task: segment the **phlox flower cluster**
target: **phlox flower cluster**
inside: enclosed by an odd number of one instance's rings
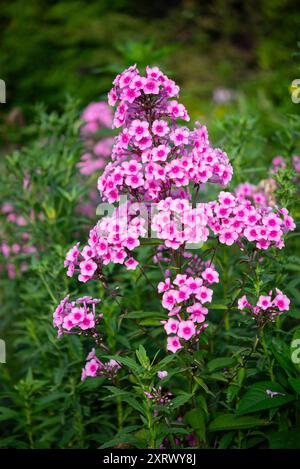
[[[103,315],[96,313],[96,305],[101,301],[87,296],[83,297],[71,302],[68,295],[59,304],[53,314],[53,324],[55,328],[57,328],[59,337],[66,333],[81,334],[89,331],[93,337],[97,337],[96,327],[99,323]]]
[[[277,173],[280,169],[288,167],[286,161],[284,157],[280,155],[274,157],[272,161],[270,170],[271,174]],[[296,173],[300,173],[300,156],[296,155],[292,155],[291,162],[293,168]]]
[[[280,169],[285,168],[287,167],[284,157],[280,155],[277,156],[275,156],[272,161],[270,171],[271,173],[275,173],[279,171]]]
[[[219,149],[213,149],[209,142],[206,127],[199,124],[197,128],[191,131],[185,126],[178,124],[177,120],[190,120],[184,106],[172,98],[178,97],[179,87],[156,67],[146,69],[146,77],[141,77],[137,68],[133,66],[123,72],[114,82],[114,87],[109,94],[109,104],[114,105],[118,104],[114,118],[115,127],[125,126],[122,132],[116,137],[112,153],[113,162],[109,163],[98,181],[98,188],[104,200],[112,203],[119,200],[121,194],[129,194],[134,200],[153,201],[159,201],[172,194],[173,189],[180,188],[186,188],[191,183],[198,185],[209,181],[226,185],[232,177],[232,168],[226,154]]]
[[[254,319],[264,320],[268,319],[273,320],[284,312],[289,310],[290,302],[289,298],[280,290],[276,287],[274,295],[271,289],[267,295],[261,295],[256,303],[257,304],[251,304],[247,299],[246,295],[242,296],[238,301],[238,308],[242,311],[248,311]]]
[[[0,212],[6,220],[7,224],[6,226],[4,222],[2,227],[1,225],[0,235],[2,239],[0,243],[0,252],[3,256],[3,263],[0,264],[0,270],[6,270],[7,274],[10,279],[16,278],[18,274],[26,271],[28,267],[25,257],[28,255],[36,254],[37,248],[30,243],[30,234],[27,230],[28,222],[22,215],[18,215],[15,210],[13,205],[8,202],[4,202],[0,208]],[[21,231],[18,235],[18,242],[15,241],[15,232],[17,226]],[[25,258],[22,262],[17,262],[19,255]],[[31,214],[32,220],[34,217],[34,213]]]
[[[234,243],[238,243],[241,247],[246,240],[255,243],[256,248],[265,250],[272,246],[280,249],[284,246],[283,235],[288,232],[295,229],[295,224],[287,209],[273,209],[269,207],[265,207],[259,208],[252,205],[250,201],[246,200],[241,200],[232,193],[221,191],[217,201],[209,203],[214,215],[210,218],[209,225],[212,230],[218,237],[220,243],[230,246]]]
[[[128,270],[136,270],[138,263],[133,257],[131,253],[140,243],[139,237],[144,236],[146,232],[143,226],[145,222],[143,218],[135,215],[134,206],[130,205],[130,213],[128,213],[129,204],[124,204],[116,209],[112,215],[105,217],[98,221],[97,225],[90,231],[88,242],[80,251],[79,242],[67,252],[64,265],[68,268],[67,275],[72,277],[75,271],[79,273],[78,280],[84,283],[91,279],[103,280],[103,276],[102,267],[110,263],[119,264],[124,264]]]
[[[247,183],[242,183],[237,186],[235,190],[235,194],[240,201],[249,200],[255,206],[261,207],[265,207],[270,206],[270,199],[269,195],[265,189],[262,185],[256,185],[252,184],[245,182]],[[275,182],[272,178],[269,181]],[[274,191],[276,187],[275,184]]]
[[[300,173],[300,156],[296,155],[293,155],[292,158],[293,167],[296,173]]]
[[[166,405],[170,404],[173,394],[170,392],[164,392],[162,386],[157,387],[159,388],[152,387],[149,391],[144,391],[145,396],[149,399],[153,401],[156,405],[160,406],[162,405]],[[157,412],[154,413],[157,415]]]
[[[165,321],[161,321],[168,336],[167,343],[167,349],[173,353],[182,348],[185,341],[189,341],[194,338],[197,339],[198,334],[207,326],[206,317],[208,310],[204,305],[212,301],[213,291],[211,285],[219,282],[219,276],[216,270],[208,266],[201,274],[201,276],[197,277],[189,276],[185,274],[177,274],[173,282],[168,278],[158,284],[158,292],[162,294],[162,305],[168,312],[169,319]]]
[[[116,361],[112,359],[105,363],[104,363],[97,357],[95,349],[93,348],[86,358],[86,362],[85,366],[82,370],[81,381],[85,381],[87,377],[94,377],[103,376],[111,380],[113,380],[116,376],[117,372],[122,366]]]
[[[208,222],[207,210],[211,213],[207,204],[197,204],[197,208],[192,208],[191,204],[186,199],[173,199],[169,197],[157,203],[157,212],[154,216],[152,222],[152,229],[156,234],[156,238],[163,239],[166,247],[176,250],[182,245],[186,243],[199,243],[207,240],[209,233],[207,226]]]
[[[108,158],[110,157],[113,143],[113,137],[108,135],[107,136],[99,135],[100,131],[107,129],[111,129],[113,116],[109,105],[105,102],[91,102],[84,110],[81,117],[84,123],[81,128],[81,135],[84,146],[84,151],[78,164],[80,172],[85,175],[89,175],[100,169],[104,168]]]

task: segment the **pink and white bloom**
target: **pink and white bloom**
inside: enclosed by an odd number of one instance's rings
[[[167,121],[161,119],[159,120],[155,120],[152,125],[152,133],[160,137],[164,137],[165,136],[169,133],[170,129],[168,125]]]
[[[219,275],[217,271],[209,267],[203,271],[201,275],[203,279],[207,281],[209,284],[218,283],[219,283]]]
[[[164,324],[164,328],[166,332],[168,335],[174,333],[172,334],[176,334],[178,329],[179,321],[171,318]]]
[[[163,307],[169,310],[172,310],[175,305],[176,305],[178,297],[178,291],[172,289],[165,292],[162,299],[162,303]]]
[[[271,298],[272,297],[268,296],[261,295],[258,300],[257,305],[258,307],[264,310],[266,310],[272,305]]]
[[[239,310],[243,310],[250,305],[249,304],[249,303],[247,299],[246,295],[243,295],[240,299],[239,297],[238,304],[238,308]]]
[[[95,272],[97,268],[97,265],[93,260],[89,259],[84,261],[83,261],[79,264],[81,275],[91,278]]]
[[[181,350],[182,346],[178,337],[176,336],[172,336],[167,338],[167,350],[173,353],[176,353],[180,348]]]
[[[193,321],[189,320],[187,321],[181,321],[179,324],[178,329],[178,333],[177,333],[179,337],[185,339],[183,340],[188,340],[195,335],[196,331],[195,325]]]
[[[210,302],[212,301],[213,290],[202,285],[196,295],[196,297],[201,303]]]
[[[276,289],[277,293],[277,294],[274,300],[273,301],[273,305],[277,307],[280,311],[288,311],[289,309],[290,302],[289,298],[285,295],[278,289]]]

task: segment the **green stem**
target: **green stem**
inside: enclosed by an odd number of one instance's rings
[[[153,419],[152,404],[151,402],[147,397],[146,402],[146,409],[148,425],[149,436],[148,445],[149,449],[155,449],[156,434]]]

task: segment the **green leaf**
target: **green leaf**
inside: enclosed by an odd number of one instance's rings
[[[272,433],[268,435],[267,436],[267,437],[269,441],[269,448],[272,449],[300,449],[300,432],[298,431],[283,431],[281,432]]]
[[[115,355],[113,356],[108,356],[109,359],[113,359],[126,366],[131,370],[134,374],[139,375],[141,374],[142,370],[141,366],[136,363],[136,361],[131,358],[126,356]]]
[[[237,362],[231,357],[220,357],[212,360],[207,363],[207,367],[210,372],[214,372],[213,371],[225,368],[227,368],[234,365]]]
[[[220,304],[211,304],[210,307],[210,309],[217,310],[226,310],[228,309],[228,305]]]
[[[271,350],[276,360],[279,364],[284,370],[287,374],[289,376],[293,375],[295,373],[295,369],[293,364],[291,360],[291,356],[289,348],[282,340],[273,338],[272,342],[268,342],[267,344]]]
[[[155,319],[162,320],[166,318],[165,314],[161,313],[157,311],[145,311],[140,310],[136,311],[132,311],[124,315],[124,318],[137,319]]]
[[[191,426],[195,431],[200,440],[200,441],[204,441],[206,438],[206,419],[205,412],[201,409],[192,409],[186,413],[184,418],[185,422]]]
[[[183,405],[191,399],[192,395],[193,394],[187,393],[185,393],[178,396],[173,399],[172,398],[171,404],[173,409],[175,409]]]
[[[288,381],[289,383],[292,387],[296,393],[300,395],[300,378],[296,379],[297,378],[289,378]]]
[[[218,449],[227,449],[231,442],[233,438],[235,433],[234,431],[229,431],[231,432],[226,432],[221,438],[219,442]]]
[[[203,389],[205,390],[205,392],[213,396],[213,397],[215,396],[210,390],[203,379],[196,376],[194,376],[194,379],[199,386]]]
[[[17,412],[11,409],[4,407],[0,407],[0,421],[11,420],[11,419],[18,420],[18,416],[19,416]]]
[[[150,361],[148,357],[145,349],[141,343],[138,350],[136,350],[136,355],[140,363],[143,367],[144,368],[148,370],[150,369]]]
[[[222,414],[217,417],[210,423],[209,427],[209,431],[213,432],[216,431],[244,429],[253,428],[259,426],[266,425],[269,423],[259,418],[253,417],[238,417],[233,414]]]
[[[239,403],[237,411],[237,415],[241,415],[271,408],[280,406],[285,404],[294,400],[294,396],[289,395],[283,387],[277,383],[269,381],[265,381],[251,385],[247,391],[241,399]],[[277,392],[280,394],[273,397],[268,395],[267,391]]]
[[[158,371],[160,371],[164,370],[166,366],[177,358],[176,354],[173,354],[173,353],[166,356],[157,364],[152,368],[151,372],[154,374]]]

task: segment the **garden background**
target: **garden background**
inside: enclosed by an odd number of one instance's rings
[[[97,174],[82,175],[77,165],[82,152],[79,129],[81,111],[92,101],[105,100],[115,75],[135,62],[141,69],[148,64],[157,65],[181,86],[181,100],[189,111],[191,118],[207,125],[211,140],[227,152],[235,169],[229,190],[244,182],[256,184],[270,176],[271,163],[276,154],[284,157],[287,165],[276,174],[276,201],[290,210],[297,223],[300,217],[299,183],[291,163],[291,155],[299,155],[299,105],[292,101],[293,80],[300,78],[300,55],[299,48],[300,14],[297,0],[226,1],[222,0],[202,1],[191,0],[138,2],[133,0],[73,1],[15,0],[0,3],[0,78],[6,82],[6,103],[0,105],[0,184],[1,204],[12,203],[14,215],[25,217],[27,230],[5,211],[1,213],[1,243],[8,243],[10,250],[0,252],[0,338],[6,341],[6,363],[0,363],[0,447],[47,448],[144,447],[148,445],[147,429],[140,417],[139,397],[131,395],[130,384],[136,385],[133,369],[120,377],[129,395],[117,392],[104,377],[80,382],[80,376],[89,345],[75,336],[58,341],[52,323],[52,311],[68,291],[87,292],[65,274],[63,263],[66,251],[77,239],[85,240],[90,226],[98,220],[94,209],[101,199],[95,192]],[[287,236],[286,248],[270,255],[269,261],[248,280],[249,291],[266,286],[282,288],[291,300],[291,309],[268,330],[257,349],[243,362],[242,351],[251,347],[254,334],[251,328],[246,329],[241,314],[234,308],[240,277],[248,272],[237,253],[222,249],[216,260],[223,279],[216,292],[210,330],[204,352],[196,358],[201,365],[189,390],[175,373],[184,365],[175,362],[165,384],[178,401],[160,424],[156,443],[180,447],[192,444],[202,448],[262,448],[299,447],[300,435],[299,401],[300,385],[300,366],[291,361],[291,341],[300,337],[300,279],[299,228],[297,224],[297,230]],[[166,355],[160,329],[157,306],[149,283],[137,271],[128,276],[119,266],[111,276],[112,285],[122,289],[121,303],[102,301],[107,344],[115,354],[121,349],[134,353],[142,343],[152,361],[160,346],[160,360]],[[283,396],[266,401],[258,385],[266,382]],[[256,384],[254,400],[244,401],[244,411],[238,410],[240,401]],[[88,285],[87,290],[93,296],[103,295],[103,286]],[[149,277],[157,284],[160,279],[160,273],[150,269]],[[101,138],[115,134],[107,128],[98,133]],[[145,261],[150,257],[147,245],[139,257]],[[187,405],[192,394],[195,401],[192,410]],[[31,180],[31,191],[27,190],[26,177]],[[78,210],[79,204],[91,210]]]

